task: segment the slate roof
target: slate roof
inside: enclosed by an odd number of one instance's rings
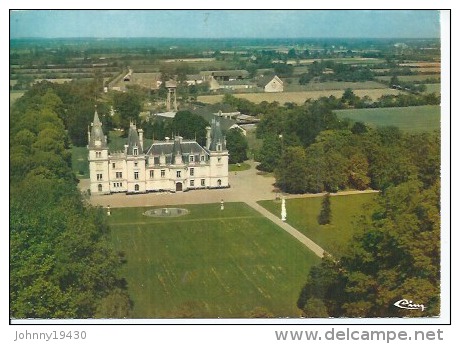
[[[102,128],[102,124],[99,119],[97,111],[95,111],[91,130],[90,139],[88,144],[90,148],[107,148],[107,139],[104,134]],[[96,147],[95,142],[96,141],[100,141],[101,145]]]
[[[191,140],[180,140],[176,137],[174,140],[166,141],[157,141],[152,144],[146,153],[149,156],[158,156],[165,155],[166,159],[166,164],[171,164],[175,163],[175,157],[178,152],[182,157],[182,161],[188,161],[188,157],[191,155],[195,155],[195,161],[200,161],[199,158],[200,155],[208,155],[208,152],[195,141]]]
[[[222,132],[220,124],[220,120],[216,118],[212,118],[211,135],[211,143],[209,148],[212,152],[217,150],[217,145],[221,143],[221,149],[224,150],[226,149],[225,140],[223,135]]]
[[[141,145],[137,130],[136,131],[136,126],[131,124],[128,135],[128,140],[127,145],[128,143],[128,149],[127,154],[130,155],[134,155],[134,148],[138,148],[138,155],[142,154],[141,147]]]

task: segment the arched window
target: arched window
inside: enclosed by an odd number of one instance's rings
[[[139,185],[137,184],[135,184],[135,191],[139,191]]]
[[[98,192],[102,192],[102,184],[98,184]]]
[[[221,180],[219,178],[217,182],[218,186],[221,186],[222,184]]]

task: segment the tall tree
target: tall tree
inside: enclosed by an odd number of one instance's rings
[[[142,109],[141,100],[138,94],[134,92],[128,92],[124,93],[116,93],[113,98],[114,109],[116,110],[120,117],[120,127],[124,129],[126,134],[128,133],[130,121],[140,123],[139,117],[141,109]]]
[[[246,138],[239,129],[233,128],[235,129],[228,130],[226,134],[227,148],[229,152],[229,163],[239,163],[247,160],[248,143]]]
[[[199,115],[192,113],[189,111],[178,111],[170,125],[170,129],[172,134],[181,136],[188,139],[195,139],[196,137],[198,143],[204,146],[206,141],[206,127],[210,125],[204,118]]]
[[[275,174],[277,183],[283,191],[291,193],[304,193],[306,190],[306,154],[304,148],[300,146],[296,146],[292,147],[286,147],[283,152],[279,165],[275,170]]]
[[[318,216],[318,224],[323,225],[330,224],[332,216],[330,194],[326,193],[323,198],[321,205],[321,210],[319,215]]]

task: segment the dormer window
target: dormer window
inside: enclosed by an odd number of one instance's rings
[[[221,150],[221,146],[219,143],[217,146],[217,151],[220,151]]]
[[[138,148],[133,148],[133,155],[137,156],[138,154]]]

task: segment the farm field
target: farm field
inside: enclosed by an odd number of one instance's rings
[[[430,131],[440,129],[440,106],[434,105],[428,105],[424,106],[405,107],[389,108],[360,109],[338,110],[334,110],[338,117],[345,118],[349,118],[355,121],[361,121],[372,127],[383,126],[390,126],[388,125],[399,127],[401,130],[411,132],[417,132]]]
[[[311,82],[305,85],[298,84],[298,79],[293,79],[291,84],[285,84],[284,91],[286,92],[309,91],[339,90],[344,90],[350,87],[352,90],[365,89],[388,89],[387,85],[377,82],[373,81],[355,82],[332,82],[334,81],[326,82]]]
[[[125,208],[113,209],[110,221],[112,241],[116,250],[124,251],[127,262],[121,270],[128,283],[128,290],[134,302],[133,318],[249,318],[248,313],[260,307],[277,317],[299,317],[299,311],[296,307],[297,298],[310,268],[320,261],[316,256],[277,226],[243,203],[228,203],[222,212],[219,204],[197,205],[184,206],[190,213],[184,216],[172,218],[149,217],[142,214],[149,208]]]
[[[434,93],[438,95],[442,94],[441,93],[441,84],[437,83],[439,84],[425,84],[426,88],[426,91],[423,93]]]
[[[22,91],[13,91],[11,92],[10,93],[10,104],[12,104],[18,99],[26,92]]]
[[[361,194],[337,196],[331,196],[331,202],[332,220],[330,225],[318,225],[317,218],[321,209],[321,204],[323,197],[304,198],[286,199],[287,220],[286,222],[293,226],[327,251],[336,256],[340,256],[344,251],[346,245],[351,238],[355,230],[355,223],[358,217],[362,213],[364,205],[369,203],[372,206],[375,202],[376,194]],[[281,201],[266,200],[257,202],[272,213],[279,216],[281,207]]]
[[[440,79],[440,75],[439,73],[437,74],[426,74],[408,75],[404,75],[398,76],[398,80],[405,82],[414,82],[423,81],[429,79],[433,79],[438,80]],[[375,78],[382,81],[388,82],[391,80],[391,76],[379,76]]]
[[[338,98],[343,95],[343,90],[325,90],[321,91],[292,92],[272,93],[236,93],[232,95],[238,98],[243,98],[255,103],[260,103],[263,101],[272,102],[276,101],[282,104],[287,102],[291,102],[299,104],[303,104],[308,99],[317,99],[324,96],[334,96]],[[354,92],[357,96],[362,97],[367,96],[374,100],[375,100],[384,95],[391,94],[395,95],[401,93],[400,91],[392,89],[386,88],[384,89],[364,89],[354,90]],[[207,95],[205,96],[198,96],[198,101],[205,103],[214,104],[222,101],[223,95]]]

